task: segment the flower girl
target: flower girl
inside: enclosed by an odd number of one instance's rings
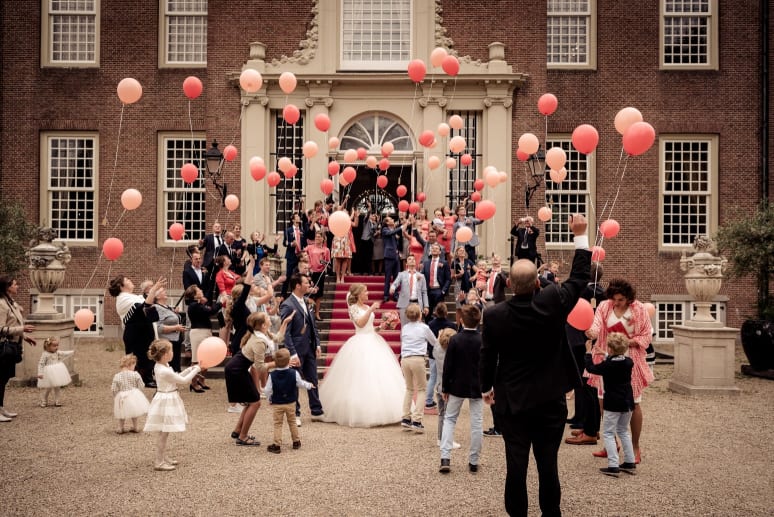
[[[131,419],[132,423],[131,432],[139,433],[137,418],[148,413],[149,403],[143,391],[144,383],[140,374],[134,370],[138,359],[132,353],[122,357],[120,364],[121,370],[113,378],[111,390],[114,397],[114,416],[118,421],[117,434],[125,433],[124,426],[126,419]]]
[[[58,337],[49,337],[44,342],[43,349],[38,366],[38,387],[43,390],[40,405],[42,407],[47,407],[49,397],[53,391],[54,397],[54,406],[60,407],[60,388],[70,383],[71,379],[67,366],[61,360],[73,355],[75,351],[58,351],[59,343]]]

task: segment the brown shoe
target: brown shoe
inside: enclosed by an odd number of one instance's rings
[[[583,434],[583,430],[579,429],[580,430],[571,430],[571,435],[574,437],[581,436],[579,435]],[[596,435],[597,440],[598,439],[600,439],[600,436],[598,432]]]
[[[593,445],[597,444],[597,438],[585,435],[583,432],[579,435],[574,437],[570,437],[565,439],[565,443],[572,445]]]

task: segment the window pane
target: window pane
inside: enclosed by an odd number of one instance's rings
[[[580,153],[572,147],[571,140],[550,140],[546,142],[547,149],[554,147],[560,147],[565,151],[567,158],[565,166],[567,173],[565,180],[557,184],[552,181],[549,174],[550,169],[546,166],[545,170],[546,204],[551,208],[553,216],[545,225],[544,236],[546,244],[567,244],[573,242],[573,236],[566,223],[569,216],[574,213],[588,214],[589,178],[588,162],[586,156]]]
[[[663,245],[690,245],[696,236],[709,234],[709,206],[711,190],[711,180],[710,141],[665,141],[663,155],[664,179],[663,188],[664,192],[663,203]]]
[[[52,62],[57,63],[94,63],[96,59],[96,6],[94,0],[65,0],[61,1],[51,1],[48,20],[49,26],[49,55]]]
[[[454,158],[457,162],[455,168],[448,170],[449,180],[447,196],[449,207],[453,209],[474,190],[473,186],[477,176],[478,154],[478,124],[481,112],[475,111],[463,111],[461,112],[448,112],[447,116],[458,115],[463,119],[463,127],[459,130],[451,129],[449,137],[462,136],[466,142],[466,146],[462,153],[457,154],[449,152],[447,156]],[[460,159],[462,154],[470,154],[473,159],[471,165],[467,166],[463,165]]]
[[[547,7],[547,64],[573,64],[586,65],[589,61],[589,41],[590,7],[588,1],[573,1],[549,0]]]
[[[411,0],[343,0],[342,17],[342,56],[344,63],[355,66],[364,66],[368,68],[375,68],[374,63],[386,66],[400,66],[406,63],[410,58],[411,26]]]
[[[665,0],[665,7],[666,15],[663,20],[664,30],[664,64],[688,65],[709,64],[710,26],[710,7],[709,0]]]
[[[58,233],[59,239],[75,241],[79,240],[92,241],[95,237],[94,230],[96,217],[95,194],[95,142],[94,138],[74,137],[49,137],[47,141],[48,145],[48,211],[50,224]]]
[[[271,170],[278,171],[277,163],[280,158],[285,157],[290,158],[298,169],[297,174],[292,178],[286,178],[281,174],[282,179],[272,195],[275,196],[275,232],[281,232],[289,225],[292,214],[298,211],[299,196],[304,192],[304,173],[303,169],[304,163],[302,150],[303,146],[305,113],[303,110],[299,121],[293,125],[286,123],[280,111],[274,109],[273,114],[275,121],[275,134],[274,151],[272,155],[274,162]]]
[[[207,59],[207,0],[168,0],[167,4],[166,25],[166,39],[167,63],[205,64]]]
[[[197,138],[164,138],[164,144],[165,160],[163,166],[163,173],[164,217],[163,224],[165,242],[174,242],[169,236],[167,230],[172,223],[182,223],[185,229],[183,242],[194,241],[204,238],[205,232],[206,208],[206,188],[204,178],[206,166],[204,155],[206,151],[206,140]],[[199,167],[199,176],[192,184],[186,184],[182,179],[180,172],[182,166],[187,163],[192,163]]]

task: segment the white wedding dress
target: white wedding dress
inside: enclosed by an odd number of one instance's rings
[[[374,314],[372,313],[366,325],[362,329],[355,324],[355,334],[348,339],[336,355],[333,362],[320,385],[319,394],[324,410],[324,421],[352,427],[370,427],[396,423],[402,419],[402,407],[405,390],[405,382],[399,365],[395,355],[385,340],[377,334],[373,326]],[[349,307],[350,319],[355,323],[368,309],[355,304]]]

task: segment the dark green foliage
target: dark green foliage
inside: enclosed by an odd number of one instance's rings
[[[26,215],[20,203],[3,200],[0,204],[0,273],[14,274],[27,267],[27,261],[25,255],[25,249],[31,239],[35,236],[37,227],[26,219]]]

